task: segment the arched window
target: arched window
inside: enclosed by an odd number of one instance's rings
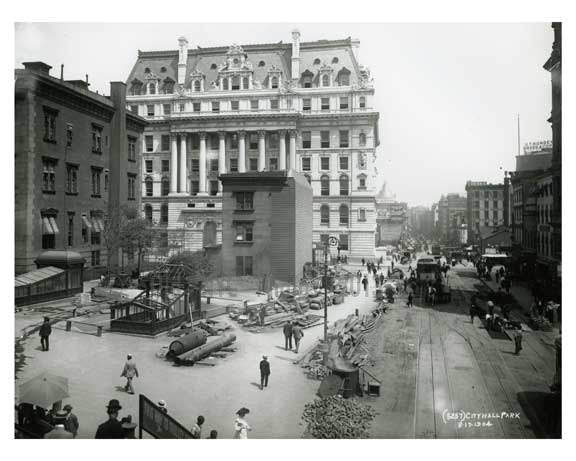
[[[134,95],[141,95],[142,89],[142,82],[136,81],[132,83],[131,90],[131,94]]]
[[[278,77],[274,76],[271,80],[271,88],[275,89],[278,88]]]
[[[152,207],[150,204],[146,204],[144,207],[144,214],[145,220],[149,222],[151,225],[152,221]]]
[[[201,90],[201,84],[200,80],[196,80],[194,83],[194,91],[196,92],[200,92]]]
[[[170,180],[167,178],[163,178],[161,182],[161,194],[162,196],[166,196],[169,195],[170,187]]]
[[[168,224],[168,205],[167,203],[163,203],[161,206],[160,213],[160,223],[163,224]]]
[[[164,90],[165,94],[172,94],[174,90],[174,83],[173,81],[169,81],[164,84]]]
[[[362,109],[366,108],[366,98],[363,96],[362,95],[359,99],[359,107]]]
[[[301,80],[301,84],[303,88],[312,88],[312,84],[313,76],[312,72],[311,72],[307,70],[306,71],[302,73]]]
[[[156,94],[156,84],[151,82],[149,85],[149,89],[148,94],[152,95]]]
[[[227,90],[229,89],[228,78],[223,78],[222,81],[222,88],[223,90]]]
[[[217,224],[213,221],[209,221],[204,224],[203,233],[203,247],[208,247],[213,246],[217,244]]]
[[[349,210],[347,205],[343,204],[339,206],[339,221],[341,225],[348,225],[349,223]]]
[[[321,187],[321,195],[324,196],[329,196],[330,194],[330,180],[328,176],[327,175],[323,175],[320,179]]]
[[[248,77],[244,77],[242,81],[243,83],[242,82],[243,89],[249,89],[249,79]]]
[[[147,197],[153,196],[153,181],[151,177],[146,177],[145,180],[145,192]]]
[[[361,190],[365,190],[366,188],[366,175],[362,174],[358,176],[358,189]]]
[[[324,74],[322,78],[322,86],[325,87],[330,86],[330,76],[328,74]]]
[[[320,220],[321,224],[325,225],[329,225],[330,223],[330,210],[329,205],[322,205],[320,208],[320,213],[321,217]]]
[[[348,196],[349,194],[349,177],[345,174],[340,176],[339,181],[340,195],[343,196]]]
[[[359,136],[359,146],[365,146],[366,144],[366,137],[365,133],[360,133]]]

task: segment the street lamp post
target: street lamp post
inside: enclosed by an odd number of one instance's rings
[[[324,246],[324,343],[327,347],[328,326],[327,328],[327,289],[328,281],[327,277],[328,267],[327,263],[328,257],[328,253],[329,243],[327,239]]]

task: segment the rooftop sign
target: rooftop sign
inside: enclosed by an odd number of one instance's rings
[[[543,151],[552,149],[552,142],[551,140],[547,140],[545,141],[531,142],[525,144],[523,149],[525,154],[530,154]]]

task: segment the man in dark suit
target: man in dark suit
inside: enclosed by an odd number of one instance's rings
[[[107,421],[99,425],[95,437],[97,439],[120,439],[124,438],[124,433],[121,422],[118,419],[119,410],[123,409],[117,399],[111,399],[107,407],[107,411],[109,418]]]
[[[52,331],[49,317],[45,317],[44,322],[41,326],[39,330],[39,334],[41,339],[41,346],[43,351],[48,351],[49,349],[49,337]]]
[[[292,349],[292,334],[293,330],[291,321],[289,321],[284,325],[283,329],[283,333],[285,337],[285,350]]]
[[[267,356],[263,356],[263,357],[260,363],[261,385],[260,384],[261,390],[268,385],[268,380],[270,373],[270,364],[267,359]]]

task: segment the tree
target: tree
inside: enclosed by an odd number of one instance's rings
[[[132,253],[137,252],[138,256],[137,271],[140,273],[142,257],[145,251],[151,248],[154,236],[154,232],[149,223],[146,219],[139,217],[130,218],[129,216],[126,216],[127,219],[122,223],[120,230],[120,245],[123,250]]]
[[[345,399],[338,395],[315,399],[312,403],[306,404],[304,410],[302,418],[307,424],[307,430],[314,438],[337,439],[369,438],[369,430],[372,420],[375,416],[374,410],[369,406],[362,404],[355,400]]]
[[[137,216],[137,211],[132,207],[122,206],[108,213],[104,222],[104,228],[101,235],[103,243],[107,251],[107,269],[108,277],[110,277],[112,263],[120,248],[122,248],[122,229],[127,220]]]
[[[185,251],[171,256],[168,260],[168,264],[184,264],[191,268],[194,272],[196,274],[202,279],[208,278],[214,271],[214,265],[211,260],[207,257],[203,251]]]

